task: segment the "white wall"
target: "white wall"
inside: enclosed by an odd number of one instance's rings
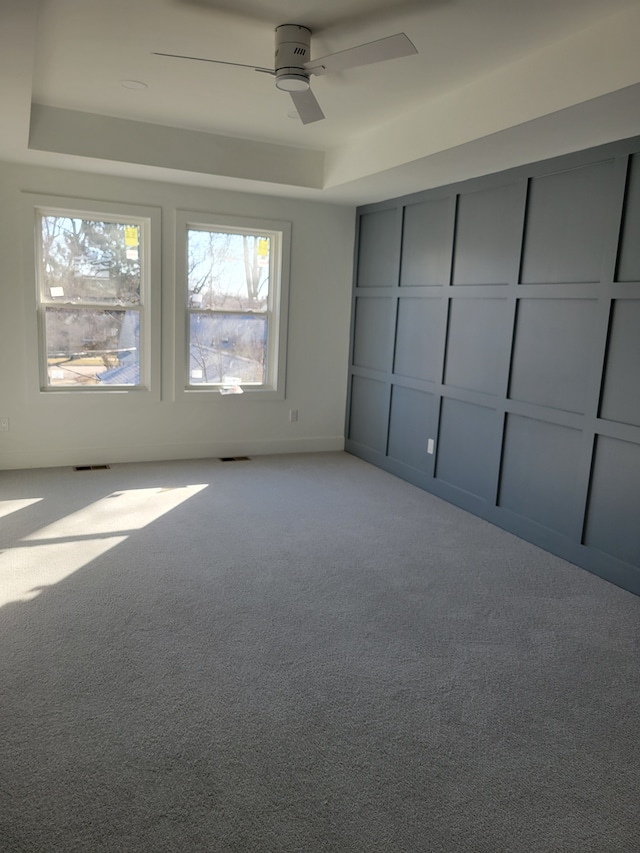
[[[354,208],[154,182],[149,182],[0,163],[0,417],[10,418],[10,431],[0,433],[0,468],[14,468],[307,451],[335,450],[343,448],[355,212]],[[32,344],[35,319],[33,311],[33,281],[23,262],[25,239],[21,202],[23,192],[29,192],[158,207],[162,212],[162,277],[151,285],[162,290],[162,395],[158,403],[134,392],[120,394],[44,393],[33,387],[37,357]],[[174,393],[174,338],[177,319],[174,308],[175,276],[174,210],[178,209],[291,221],[292,237],[286,400],[259,400],[249,396],[223,397],[217,394],[187,396]],[[300,412],[297,423],[289,423],[289,409]]]

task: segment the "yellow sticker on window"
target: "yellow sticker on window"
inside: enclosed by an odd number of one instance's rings
[[[125,226],[125,246],[138,246],[139,242],[139,236],[138,234],[139,230],[137,226]]]
[[[260,238],[258,241],[258,245],[257,254],[264,257],[268,256],[269,252],[269,242],[270,242],[268,238]]]

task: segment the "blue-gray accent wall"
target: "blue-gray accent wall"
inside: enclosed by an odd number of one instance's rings
[[[347,451],[640,595],[640,137],[517,169],[360,208],[354,277],[350,374],[346,429]]]

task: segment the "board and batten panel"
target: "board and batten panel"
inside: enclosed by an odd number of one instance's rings
[[[597,316],[597,301],[584,299],[522,299],[518,302],[509,394],[511,399],[571,412],[584,413],[586,408],[589,380],[590,347],[595,335]]]
[[[436,477],[446,483],[483,499],[491,498],[494,477],[490,454],[481,451],[491,446],[496,427],[496,412],[489,408],[457,400],[444,398],[442,402],[436,472]]]
[[[440,286],[448,282],[450,273],[453,230],[453,215],[454,205],[451,198],[443,198],[405,206],[403,221],[402,255],[400,285],[405,287],[418,286]]]
[[[382,382],[358,376],[353,376],[351,390],[351,406],[348,436],[352,441],[379,454],[384,454],[386,450],[388,418],[389,394],[387,386]]]
[[[551,551],[640,594],[640,142],[639,138],[362,208],[359,212],[360,245],[357,251],[354,302],[352,383],[348,411],[346,449]]]
[[[640,444],[599,436],[597,442],[585,536],[585,544],[636,566],[640,566]]]
[[[580,432],[574,429],[540,420],[509,414],[507,418],[503,450],[499,497],[500,506],[538,524],[564,534],[570,534],[574,515],[574,499],[578,482],[578,470],[580,455]]]
[[[613,302],[611,322],[600,415],[603,419],[640,427],[640,300],[619,299]],[[640,516],[638,522],[640,528]]]
[[[398,212],[392,208],[363,215],[359,218],[357,283],[358,287],[388,287],[397,284],[400,252],[398,225]]]
[[[613,173],[613,160],[532,178],[529,186],[525,237],[521,279],[521,283],[579,283],[596,282],[600,280],[608,221],[611,214],[609,203]]]
[[[521,233],[519,221],[519,213],[525,188],[524,183],[520,182],[477,191],[459,194],[458,199],[452,283],[456,285],[481,285],[506,284],[512,279],[519,257]]]
[[[395,384],[392,389],[388,444],[388,456],[402,463],[421,472],[426,471],[429,465],[428,448],[428,439],[433,416],[434,395]]]
[[[442,315],[443,309],[442,300],[431,298],[418,298],[408,297],[399,299],[396,330],[394,374],[410,378],[434,381],[438,380],[437,371],[439,360],[440,330],[443,320]]]
[[[502,298],[457,298],[451,300],[445,364],[445,384],[464,389],[478,391],[493,395],[504,393],[502,378],[509,358],[510,330],[507,301]]]
[[[393,307],[390,299],[377,297],[367,298],[356,298],[353,355],[353,361],[354,365],[383,371],[389,368],[393,344]]]
[[[640,282],[640,154],[634,154],[630,159],[626,199],[616,280],[620,282]]]

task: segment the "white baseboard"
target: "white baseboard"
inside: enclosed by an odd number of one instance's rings
[[[147,462],[251,455],[255,456],[279,454],[338,451],[344,450],[344,436],[322,437],[276,440],[260,440],[240,442],[204,442],[185,444],[156,444],[132,445],[125,447],[48,447],[44,449],[3,454],[0,460],[0,469],[7,470],[30,468],[61,467],[69,465],[91,465],[134,462]]]

